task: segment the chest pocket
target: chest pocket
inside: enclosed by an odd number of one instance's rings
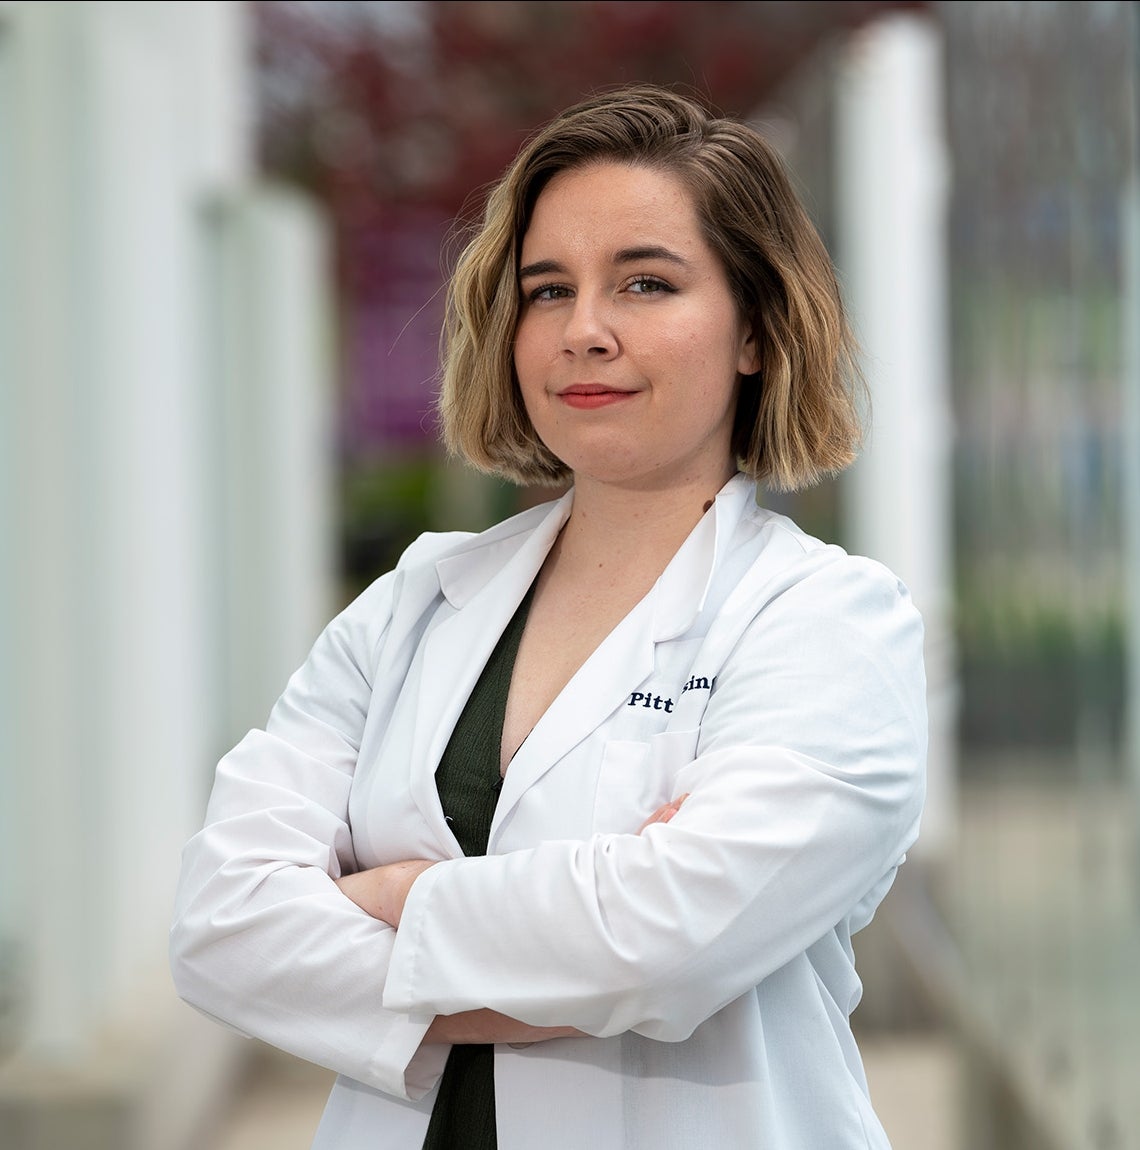
[[[635,833],[655,810],[675,797],[675,780],[677,772],[695,757],[700,728],[687,730],[661,732],[643,741],[611,740],[605,745],[595,799],[593,831],[604,833]]]

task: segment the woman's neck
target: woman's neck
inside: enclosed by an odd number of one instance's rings
[[[579,479],[575,484],[573,508],[559,541],[560,558],[563,563],[594,563],[604,557],[606,567],[648,566],[663,569],[711,505],[717,493],[733,472],[729,471],[719,482],[700,482],[659,491],[630,489]]]

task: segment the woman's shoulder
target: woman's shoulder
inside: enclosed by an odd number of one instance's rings
[[[809,603],[822,615],[863,615],[881,610],[914,610],[907,587],[901,578],[883,563],[871,557],[850,553],[838,544],[826,542],[807,532],[788,516],[757,505],[743,519],[752,558],[748,575],[743,581],[769,602],[786,597],[787,605]]]

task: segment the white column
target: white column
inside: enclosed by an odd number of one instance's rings
[[[1140,13],[1133,4],[1130,11],[1132,79],[1129,94],[1130,114],[1124,118],[1130,132],[1128,174],[1122,193],[1122,296],[1121,301],[1123,422],[1121,439],[1123,456],[1124,568],[1126,575],[1126,756],[1140,825],[1140,320],[1140,209]],[[1140,876],[1140,844],[1135,859]]]
[[[3,269],[13,267],[16,226],[11,173],[15,144],[14,95],[18,85],[13,74],[9,24],[4,6],[0,3],[0,1049],[9,1049],[16,1040],[19,1025],[18,1006],[22,968],[27,895],[10,877],[18,872],[22,844],[21,787],[18,761],[20,750],[16,735],[17,709],[15,693],[20,674],[15,655],[17,639],[12,614],[2,606],[16,601],[20,588],[16,573],[15,525],[20,483],[14,464],[16,460],[14,428],[21,412],[16,402],[17,359],[14,344],[16,286]]]
[[[162,945],[153,928],[169,910],[178,841],[190,826],[196,792],[190,785],[209,752],[209,651],[204,642],[211,543],[202,488],[205,437],[191,269],[198,237],[195,212],[202,189],[194,178],[187,112],[185,17],[179,5],[168,15],[151,7],[96,5],[82,31],[87,90],[76,120],[85,143],[86,192],[80,225],[85,253],[78,284],[83,336],[72,399],[80,408],[85,462],[84,626],[87,637],[81,667],[87,704],[84,772],[90,789],[85,814],[98,840],[87,862],[93,888],[85,894],[93,919],[89,964],[99,972],[92,989],[102,1006],[126,1004],[144,971],[161,963]]]
[[[872,428],[862,456],[844,481],[846,536],[850,549],[885,562],[906,582],[925,619],[930,729],[928,797],[917,857],[936,858],[944,852],[954,832],[956,798],[954,657],[950,625],[951,567],[950,447],[951,437],[947,351],[945,220],[948,180],[942,113],[943,77],[941,36],[935,20],[904,13],[879,20],[853,37],[841,71],[837,116],[838,263],[861,347],[872,398]]]
[[[213,425],[215,516],[221,535],[219,637],[220,665],[216,685],[224,751],[253,726],[262,726],[273,703],[333,612],[333,394],[328,384],[332,315],[325,291],[330,253],[323,225],[309,202],[282,189],[257,189],[225,196],[210,206],[207,268],[202,284],[210,317],[208,343],[218,349]]]
[[[74,1046],[85,1001],[68,955],[81,945],[81,921],[73,918],[78,900],[63,891],[68,873],[85,854],[82,796],[60,774],[60,764],[82,759],[77,724],[60,720],[76,708],[81,686],[71,657],[79,618],[69,588],[71,573],[79,569],[78,513],[70,494],[79,488],[79,434],[69,394],[70,348],[61,333],[70,317],[65,313],[73,256],[64,222],[74,159],[61,145],[67,120],[66,98],[50,78],[67,67],[59,13],[49,7],[9,6],[0,12],[0,441],[0,547],[3,551],[0,660],[3,718],[0,728],[0,807],[4,824],[0,845],[4,945],[9,961],[5,999],[19,998],[22,1008],[3,1017],[8,1040],[21,1038],[27,1013],[34,1013],[40,1042],[64,1049]],[[32,971],[60,987],[55,1001],[26,1001],[36,993]],[[35,913],[42,902],[64,897],[59,911]]]
[[[8,580],[2,604],[7,634],[2,653],[6,694],[4,765],[12,838],[5,843],[4,882],[16,917],[17,977],[25,1007],[18,1037],[40,1057],[75,1058],[93,1019],[93,984],[103,976],[102,905],[92,906],[90,875],[105,862],[90,807],[97,802],[102,774],[93,726],[98,716],[87,679],[91,635],[96,624],[90,545],[94,515],[91,459],[83,437],[92,397],[78,386],[89,341],[89,317],[79,298],[85,221],[76,218],[74,195],[88,173],[78,142],[76,93],[60,79],[72,72],[78,55],[73,14],[56,5],[9,5],[0,34],[3,80],[3,264],[5,325],[1,369],[4,375],[4,539]],[[78,956],[91,956],[86,972]]]

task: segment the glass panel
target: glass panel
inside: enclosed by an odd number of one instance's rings
[[[1136,813],[1124,757],[1126,577],[1123,545],[1123,324],[1138,322],[1122,310],[1122,197],[1134,143],[1132,109],[1136,70],[1132,6],[1122,3],[940,4],[947,33],[950,131],[955,176],[952,221],[952,349],[957,427],[956,474],[963,820],[951,908],[983,1020],[1013,1091],[1062,1146],[1133,1146],[1140,1128],[1140,998],[1135,979],[1140,953],[1134,859]],[[994,1145],[1022,1145],[999,1132]]]
[[[0,10],[0,603],[10,610],[16,599],[13,571],[15,557],[10,550],[15,533],[17,479],[15,462],[19,457],[13,439],[17,425],[15,402],[17,367],[12,324],[15,313],[15,194],[13,186],[15,136],[11,30],[5,27],[5,16]],[[0,875],[19,874],[22,834],[16,815],[20,807],[16,721],[14,711],[17,648],[11,633],[13,616],[0,606]],[[20,943],[21,907],[16,884],[0,879],[0,1057],[13,1046],[17,1038],[18,1004],[21,994],[17,965]]]

